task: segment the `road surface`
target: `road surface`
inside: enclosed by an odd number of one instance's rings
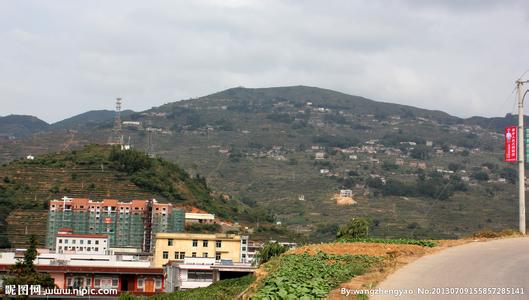
[[[484,242],[475,242],[447,249],[437,253],[423,257],[401,268],[391,275],[377,287],[382,291],[388,291],[404,292],[404,289],[413,291],[414,295],[404,294],[399,297],[390,295],[380,296],[372,296],[368,299],[382,300],[394,299],[529,299],[529,238],[511,238]],[[477,295],[445,294],[448,293],[480,293],[479,288],[490,288],[480,292],[487,295]],[[516,293],[524,293],[516,295],[497,295],[509,291]],[[423,294],[427,292],[445,293],[439,295]],[[447,288],[473,288],[470,290],[458,289],[458,290]],[[509,288],[510,290],[502,290],[493,288]],[[424,293],[418,296],[419,290]]]

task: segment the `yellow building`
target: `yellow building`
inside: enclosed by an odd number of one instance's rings
[[[248,237],[231,234],[209,234],[177,233],[158,233],[156,236],[154,256],[154,267],[161,267],[169,261],[182,260],[186,257],[203,257],[214,258],[217,260],[231,260],[234,262],[246,262],[248,258]]]

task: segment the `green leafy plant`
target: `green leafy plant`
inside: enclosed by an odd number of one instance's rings
[[[337,232],[337,238],[345,237],[352,238],[358,238],[367,237],[369,230],[369,226],[371,222],[368,218],[362,217],[357,218],[353,218],[345,225],[340,227]]]
[[[364,273],[383,260],[381,257],[374,257],[362,255],[332,255],[320,252],[315,255],[303,254],[293,254],[280,257],[280,261],[278,267],[265,279],[255,295],[252,299],[321,299],[327,296],[330,291],[341,283],[353,277]]]
[[[260,263],[264,263],[268,261],[273,257],[278,256],[287,251],[288,247],[282,245],[277,242],[272,243],[268,242],[263,247],[263,249],[258,252],[257,257],[257,258]]]

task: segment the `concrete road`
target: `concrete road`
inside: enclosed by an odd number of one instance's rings
[[[403,267],[391,275],[377,287],[384,291],[402,289],[411,290],[414,294],[404,294],[399,297],[387,295],[383,296],[371,296],[370,299],[380,300],[384,299],[507,299],[511,300],[518,299],[529,299],[529,238],[512,238],[485,242],[475,242],[447,249],[438,253],[423,257],[410,264]],[[524,293],[515,295],[497,295],[509,291],[498,289],[495,292],[492,288],[509,288],[512,293]],[[480,293],[479,288],[491,288],[487,290],[480,290],[487,295],[461,295],[461,293]],[[474,290],[451,290],[446,288],[471,288]],[[418,295],[419,291],[432,292],[437,294],[424,294]]]

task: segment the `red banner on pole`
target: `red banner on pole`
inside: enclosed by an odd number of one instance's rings
[[[516,162],[518,161],[517,150],[517,130],[518,130],[517,126],[510,126],[505,128],[505,162]]]

